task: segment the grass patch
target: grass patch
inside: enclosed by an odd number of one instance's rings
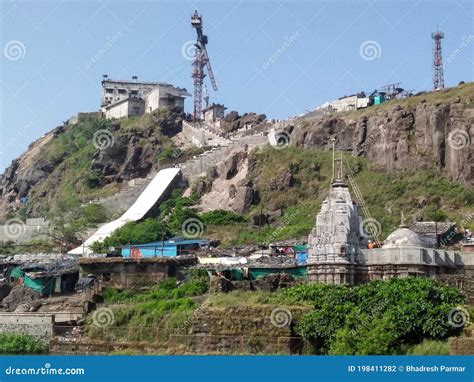
[[[47,346],[41,341],[35,337],[28,335],[23,334],[7,333],[0,333],[0,355],[19,355],[38,354],[47,353]]]
[[[447,341],[440,341],[425,339],[422,343],[412,346],[407,349],[406,355],[413,355],[417,356],[426,355],[449,355],[449,347]]]
[[[131,290],[119,290],[109,287],[104,290],[104,302],[113,313],[113,324],[104,328],[95,326],[91,316],[87,324],[87,333],[90,338],[97,339],[110,339],[122,341],[165,341],[176,330],[182,327],[198,306],[193,297],[204,295],[208,289],[208,282],[207,275],[202,272],[190,272],[188,281],[180,283],[173,279],[168,279],[158,284],[149,290],[142,292]]]

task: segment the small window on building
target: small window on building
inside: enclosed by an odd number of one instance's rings
[[[114,89],[108,88],[106,88],[106,93],[113,93],[114,91]]]
[[[125,89],[118,89],[118,93],[121,94],[127,94],[127,90]]]
[[[130,95],[133,96],[138,96],[138,90],[132,90],[131,92],[130,90]]]

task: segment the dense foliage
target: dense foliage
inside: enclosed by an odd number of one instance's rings
[[[38,354],[46,352],[46,348],[45,344],[38,339],[29,335],[9,333],[0,333],[0,355]]]
[[[222,210],[212,210],[214,211],[205,212],[200,215],[200,217],[205,224],[212,225],[225,225],[245,222],[244,216],[235,213],[230,211]]]
[[[407,345],[418,344],[424,339],[442,340],[450,336],[459,334],[462,329],[449,324],[448,315],[453,308],[466,301],[458,289],[436,282],[431,279],[413,278],[403,278],[386,281],[374,281],[367,284],[355,287],[318,284],[304,284],[287,289],[283,293],[286,298],[294,302],[311,302],[314,308],[297,323],[296,332],[313,342],[318,352],[324,354],[398,354]]]

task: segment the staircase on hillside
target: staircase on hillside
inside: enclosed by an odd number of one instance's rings
[[[190,183],[193,178],[209,170],[214,166],[223,161],[234,149],[247,145],[249,149],[262,145],[268,142],[266,137],[261,134],[256,136],[247,136],[235,141],[227,140],[225,145],[217,146],[206,152],[179,165],[184,178]],[[157,172],[156,170],[149,174],[144,178],[136,178],[129,181],[124,189],[117,193],[109,197],[98,200],[96,203],[101,204],[112,216],[119,215],[126,210],[132,205],[155,176]]]
[[[351,169],[348,163],[345,162],[347,170],[347,175],[348,179],[353,191],[357,202],[364,216],[365,220],[368,224],[363,224],[363,227],[367,229],[372,238],[378,247],[382,247],[378,235],[378,228],[375,219],[373,219],[363,197],[363,196],[355,180]]]

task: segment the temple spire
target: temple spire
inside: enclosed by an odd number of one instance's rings
[[[332,184],[335,180],[335,144],[336,140],[335,137],[333,137],[331,138],[332,144],[332,182],[331,180]]]
[[[400,225],[399,227],[402,228],[408,228],[408,227],[405,222],[405,217],[403,209],[401,212]]]
[[[334,186],[346,186],[345,182],[344,181],[344,176],[343,161],[342,152],[340,153],[338,158],[336,158],[335,145],[336,139],[334,136],[332,139],[331,137],[332,145],[332,149],[333,153],[332,158],[332,177],[331,184]]]

